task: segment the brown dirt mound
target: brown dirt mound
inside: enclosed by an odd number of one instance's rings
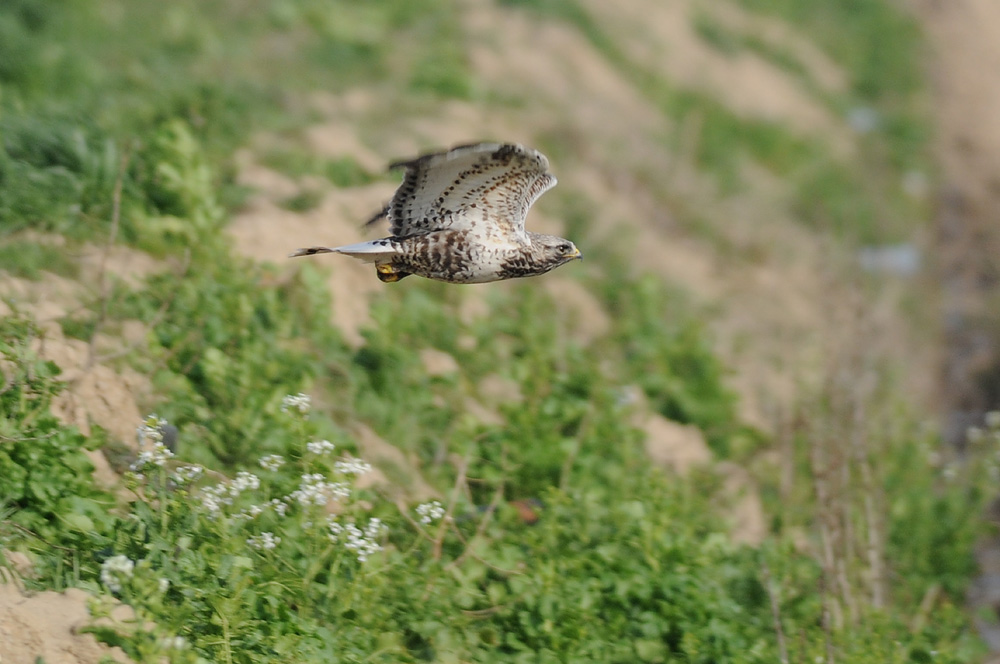
[[[4,664],[35,664],[42,661],[48,664],[94,664],[108,660],[125,663],[131,661],[119,647],[110,648],[97,642],[93,635],[79,632],[80,628],[90,625],[92,621],[87,606],[90,595],[78,589],[70,589],[62,593],[45,592],[25,596],[14,583],[0,583],[0,661]]]

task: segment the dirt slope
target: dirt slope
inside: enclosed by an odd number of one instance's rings
[[[1000,4],[992,0],[914,0],[913,7],[922,19],[932,47],[931,70],[938,135],[936,149],[942,177],[936,239],[937,269],[942,288],[943,339],[941,369],[941,391],[946,412],[945,433],[952,443],[963,444],[967,426],[981,424],[984,412],[1000,408],[1000,312],[997,308],[1000,268],[996,257],[1000,251]],[[977,555],[982,576],[974,581],[969,592],[969,602],[977,606],[1000,607],[996,581],[1000,576],[1000,537],[981,542]],[[975,619],[981,634],[994,652],[1000,652],[1000,624],[984,618],[990,613],[982,608]]]
[[[997,309],[997,289],[1000,284],[1000,265],[996,258],[1000,245],[1000,4],[992,0],[913,0],[914,11],[921,17],[932,48],[931,72],[938,132],[936,151],[942,175],[936,242],[939,275],[943,288],[944,354],[942,365],[942,392],[949,414],[948,435],[955,443],[962,439],[966,426],[978,422],[984,411],[1000,407],[1000,314]]]
[[[0,577],[0,661],[4,664],[34,664],[43,660],[46,664],[95,664],[101,661],[132,662],[119,647],[109,648],[99,643],[91,633],[79,633],[79,629],[90,625],[92,621],[87,607],[88,595],[82,590],[70,589],[63,593],[49,592],[25,595],[13,584],[6,584]]]
[[[308,132],[305,143],[327,156],[352,156],[367,167],[432,148],[493,137],[536,145],[546,134],[572,137],[573,153],[552,161],[562,191],[581,198],[594,212],[599,225],[583,243],[615,242],[631,253],[635,270],[656,272],[694,295],[697,301],[716,312],[713,327],[725,358],[736,370],[731,383],[741,392],[745,418],[767,429],[775,403],[788,410],[799,380],[787,367],[816,367],[840,336],[828,334],[850,318],[851,285],[843,282],[844,260],[783,212],[783,185],[760,173],[755,186],[742,195],[721,198],[713,182],[698,171],[688,151],[670,152],[661,140],[670,127],[664,115],[573,25],[482,0],[462,4],[469,60],[481,88],[500,98],[522,100],[516,105],[454,100],[400,115],[390,90],[360,89],[343,97],[317,96],[313,103],[326,119]],[[625,56],[640,66],[660,71],[679,87],[701,87],[742,116],[783,121],[799,133],[824,137],[841,152],[850,153],[852,139],[842,120],[829,112],[801,80],[754,54],[728,58],[706,45],[693,28],[695,14],[705,3],[631,0],[616,6],[586,2],[588,11],[625,45]],[[247,212],[234,219],[229,228],[237,247],[255,258],[282,262],[288,249],[319,243],[349,244],[362,238],[358,224],[392,193],[391,184],[331,191],[317,209],[301,215],[278,209],[276,201],[295,192],[297,184],[259,166],[248,154],[242,177],[261,191]],[[367,301],[383,290],[369,268],[340,257],[327,257],[336,320],[349,339],[359,343],[358,329],[367,321]],[[787,23],[747,15],[733,6],[720,4],[719,20],[784,43],[801,52],[819,89],[835,92],[844,85],[844,74]],[[654,179],[688,209],[699,209],[723,241],[701,240],[679,226],[670,207],[653,197],[642,178]],[[544,196],[528,220],[537,231],[560,232]],[[559,290],[572,275],[547,275],[548,287]],[[465,287],[462,296],[473,302],[483,297],[481,287]],[[897,326],[890,336],[905,339],[906,331]],[[889,314],[883,322],[892,327],[898,324]]]
[[[658,139],[669,129],[663,116],[580,32],[568,25],[482,0],[462,4],[468,58],[482,90],[523,102],[513,107],[473,101],[452,101],[401,113],[391,90],[364,88],[339,97],[317,92],[311,103],[324,119],[306,133],[305,142],[325,157],[351,156],[372,172],[390,160],[434,147],[489,138],[535,143],[551,133],[573,138],[573,153],[552,162],[562,190],[580,196],[601,222],[587,242],[625,242],[636,270],[650,270],[683,287],[712,314],[711,327],[734,373],[731,384],[740,391],[746,420],[769,429],[775,412],[790,408],[802,379],[856,332],[859,304],[845,275],[844,259],[782,212],[782,185],[758,173],[752,191],[724,199],[694,165],[690,145],[668,154]],[[981,328],[971,334],[968,320],[985,320],[980,283],[995,283],[993,264],[979,249],[981,236],[994,237],[1000,202],[1000,5],[994,0],[911,0],[932,41],[940,160],[948,186],[941,218],[946,243],[941,265],[951,290],[950,309],[963,324],[955,326],[953,345],[964,349],[949,366],[955,400],[968,410],[981,403],[974,394],[963,395],[970,375],[997,355]],[[615,4],[586,0],[587,9],[624,37],[626,58],[663,71],[677,85],[701,88],[742,116],[781,120],[803,135],[823,135],[844,155],[852,152],[851,133],[788,73],[751,54],[725,58],[705,45],[692,26],[695,11],[714,11],[718,19],[794,49],[821,90],[835,92],[844,86],[844,74],[790,25],[747,15],[733,6],[686,1],[629,0]],[[392,193],[392,183],[347,189],[327,187],[319,207],[300,215],[277,205],[304,185],[262,166],[259,156],[270,137],[259,137],[262,142],[238,157],[242,180],[257,191],[247,208],[228,227],[236,245],[244,254],[281,264],[293,248],[320,243],[350,243],[363,237],[358,225]],[[337,256],[323,258],[330,267],[335,321],[354,344],[368,320],[368,303],[385,289],[368,266]],[[934,357],[925,349],[915,350],[895,313],[894,293],[887,292],[866,326],[874,352],[909,357],[912,374],[925,377],[914,392],[933,393]],[[570,275],[552,274],[543,282],[589,334],[606,324],[606,315]],[[671,209],[649,195],[639,175],[664,182],[672,198],[714,220],[723,244],[696,236],[679,225]],[[11,612],[0,615],[0,645],[12,649],[16,633],[40,643],[31,632],[15,629],[28,600],[0,586]],[[69,371],[80,371],[86,353],[52,332],[53,358]],[[68,405],[66,417],[83,425],[102,417],[102,404],[96,399]],[[544,197],[532,212],[529,223],[537,230],[560,231],[561,225]],[[52,614],[45,642],[72,641],[72,621],[55,621]],[[505,285],[463,288],[469,315],[483,315],[483,289]],[[91,372],[134,392],[123,376],[105,375],[99,367]],[[50,319],[73,296],[52,297]],[[135,427],[134,412],[118,426],[123,438]],[[19,660],[1,648],[4,662]]]

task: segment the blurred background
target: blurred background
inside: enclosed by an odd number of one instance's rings
[[[426,498],[453,485],[461,456],[505,478],[505,500],[536,507],[594,484],[619,497],[639,465],[699,493],[730,544],[813,561],[808,581],[771,560],[802,606],[800,653],[853,661],[902,639],[901,662],[950,649],[956,661],[975,661],[1000,644],[991,607],[1000,603],[1000,548],[991,540],[1000,422],[986,416],[1000,405],[1000,322],[996,263],[1000,201],[1000,6],[991,0],[621,0],[235,0],[147,2],[3,0],[0,20],[0,313],[37,324],[40,355],[58,364],[70,386],[51,406],[56,417],[96,442],[90,456],[103,487],[115,487],[143,413],[155,410],[178,427],[178,454],[226,473],[253,463],[254,455],[286,449],[275,405],[283,394],[312,393],[322,432],[370,459],[403,496]],[[546,153],[560,183],[531,210],[528,228],[569,236],[588,258],[537,280],[458,288],[415,279],[384,286],[369,266],[338,256],[287,261],[294,248],[365,240],[361,225],[390,198],[400,178],[386,163],[480,139],[522,143]],[[788,657],[783,631],[766,626],[767,652]],[[681,651],[641,647],[641,659],[667,662]],[[769,580],[760,589],[761,615],[770,620]],[[949,616],[940,634],[925,633],[941,611]],[[489,503],[489,492],[469,492],[471,505]],[[866,635],[855,652],[847,644],[858,629]]]

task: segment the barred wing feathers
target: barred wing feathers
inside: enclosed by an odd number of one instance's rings
[[[556,179],[548,170],[548,160],[540,152],[515,144],[482,143],[457,147],[448,151],[424,155],[415,159],[393,163],[390,167],[407,169],[403,181],[387,208],[392,236],[403,237],[441,230],[481,230],[518,235],[524,233],[525,218],[530,207],[542,194],[556,184]]]

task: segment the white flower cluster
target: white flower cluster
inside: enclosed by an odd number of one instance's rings
[[[141,476],[141,472],[148,467],[153,466],[161,467],[175,454],[163,443],[163,427],[167,425],[167,421],[154,414],[147,416],[142,425],[137,428],[140,452],[135,462],[130,465],[130,470]]]
[[[200,494],[203,508],[212,516],[218,515],[221,511],[223,505],[231,505],[236,497],[245,491],[258,489],[260,485],[260,479],[255,475],[245,471],[240,471],[235,479],[230,482],[204,488]]]
[[[239,471],[236,478],[230,484],[230,492],[234,497],[247,490],[257,490],[260,486],[260,479],[255,475],[246,471]]]
[[[350,496],[350,488],[344,483],[327,482],[323,474],[315,473],[302,476],[299,488],[288,496],[303,505],[325,505],[331,496],[336,500],[344,499]]]
[[[336,472],[347,475],[363,475],[371,472],[372,466],[368,463],[360,459],[351,458],[346,460],[337,461],[334,465]]]
[[[268,505],[273,508],[278,515],[282,517],[286,514],[288,506],[287,504],[279,499],[275,498],[270,501]]]
[[[263,550],[273,550],[281,541],[281,536],[276,536],[270,532],[265,532],[256,536],[252,536],[247,539],[247,544],[253,548]]]
[[[295,395],[286,395],[282,400],[281,411],[286,413],[292,410],[297,410],[301,415],[309,412],[311,405],[311,398],[307,395],[303,393],[299,393]]]
[[[254,504],[234,516],[235,519],[242,520],[252,520],[264,512],[264,508],[260,505]]]
[[[444,516],[445,510],[440,502],[436,500],[427,503],[418,505],[415,510],[420,519],[420,523],[426,525],[438,520]]]
[[[285,459],[279,455],[271,454],[263,457],[259,460],[260,467],[270,471],[275,471],[285,464]]]
[[[233,518],[245,520],[251,520],[259,516],[264,513],[266,509],[270,508],[274,510],[277,515],[283,517],[286,513],[289,505],[282,499],[276,498],[262,504],[254,504],[243,510]]]
[[[149,414],[137,429],[137,433],[140,445],[144,445],[148,441],[152,444],[163,441],[163,427],[167,426],[167,421],[159,417],[155,414]]]
[[[365,562],[370,555],[383,550],[383,546],[376,541],[388,530],[378,518],[372,518],[363,530],[359,529],[354,523],[341,524],[331,517],[328,522],[330,532],[328,538],[335,543],[343,540],[344,547],[356,553],[359,562]]]
[[[335,445],[327,440],[308,442],[306,445],[308,452],[318,455],[322,455],[331,452],[335,449]]]
[[[200,495],[202,506],[211,516],[216,516],[221,512],[223,505],[228,505],[232,504],[233,500],[229,493],[228,487],[224,484],[218,484],[218,485],[206,487],[201,491]]]
[[[123,555],[117,555],[107,559],[102,563],[100,575],[101,582],[113,592],[119,594],[122,590],[122,580],[132,578],[135,562]]]
[[[171,478],[176,484],[181,485],[193,482],[200,478],[204,473],[204,467],[197,465],[190,465],[177,468],[171,476]]]
[[[176,650],[180,650],[186,648],[188,644],[186,639],[181,636],[174,636],[172,637],[165,637],[161,638],[160,642],[161,648],[169,650],[171,649]]]

